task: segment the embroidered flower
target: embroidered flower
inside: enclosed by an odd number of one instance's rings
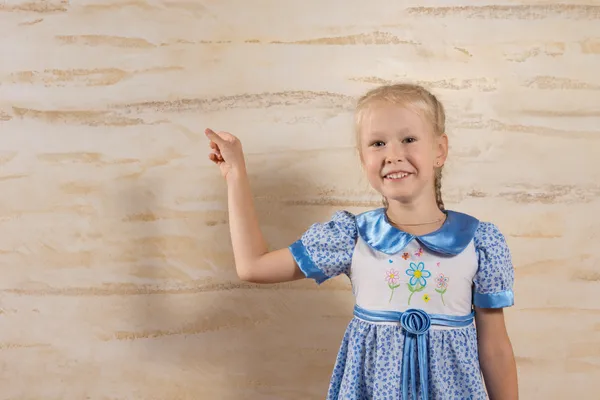
[[[449,280],[450,279],[443,274],[441,272],[440,275],[439,273],[435,279],[435,280],[437,284],[437,287],[442,289],[447,288]]]
[[[448,287],[449,279],[448,277],[441,273],[440,273],[436,276],[435,280],[437,284],[437,288],[434,290],[437,292],[441,295],[442,302],[445,307],[444,295],[446,292]]]
[[[386,271],[386,278],[385,278],[388,283],[389,284],[393,285],[397,284],[400,277],[400,276],[399,272],[393,269],[391,269]]]
[[[413,294],[417,292],[423,291],[427,283],[425,279],[431,277],[431,272],[424,269],[425,267],[423,262],[419,262],[418,265],[411,261],[410,268],[406,270],[406,274],[411,277],[407,284],[408,288],[411,293],[408,299],[408,305],[410,305]]]
[[[427,294],[426,293],[423,297],[423,299],[427,304],[430,300],[430,296]]]
[[[440,262],[437,262],[436,266],[437,264],[437,267],[440,267]]]
[[[409,283],[413,286],[417,285],[417,282],[420,286],[424,287],[427,285],[426,278],[431,277],[431,272],[424,269],[425,266],[423,262],[419,262],[418,265],[411,261],[410,268],[406,270],[406,274],[411,277]]]
[[[386,271],[385,281],[386,279],[389,289],[390,287],[391,292],[389,300],[390,304],[391,303],[395,289],[397,289],[400,285],[398,282],[400,278],[400,272],[396,270],[392,269],[390,269]]]
[[[414,254],[419,257],[423,254],[423,249],[421,248],[419,248]]]
[[[403,253],[402,257],[404,260],[408,260],[410,258],[410,254],[406,252],[404,253]]]

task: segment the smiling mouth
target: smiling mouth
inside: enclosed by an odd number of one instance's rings
[[[384,176],[384,179],[389,180],[400,180],[405,178],[410,175],[410,173],[402,172],[400,173],[392,173]]]

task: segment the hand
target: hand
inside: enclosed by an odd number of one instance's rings
[[[232,175],[232,171],[237,172],[245,170],[245,162],[241,143],[237,137],[227,132],[221,132],[217,133],[210,129],[206,129],[205,133],[210,141],[209,146],[210,144],[211,151],[209,155],[210,160],[219,166],[222,174],[226,179]]]

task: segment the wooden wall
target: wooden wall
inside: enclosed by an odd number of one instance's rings
[[[312,223],[327,219],[338,208],[358,212],[379,205],[360,170],[351,129],[351,109],[356,97],[379,83],[406,81],[422,83],[438,94],[448,109],[451,152],[444,185],[446,206],[497,223],[507,236],[516,264],[516,306],[506,312],[517,358],[522,399],[594,399],[600,389],[600,2],[550,1],[237,0],[171,1],[149,0],[0,0],[0,399],[324,399],[336,352],[354,303],[346,280],[341,277],[318,288],[312,281],[266,287],[241,283],[234,273],[227,223],[225,187],[217,169],[208,162],[204,127],[231,131],[243,139],[264,231],[273,247],[288,246]]]

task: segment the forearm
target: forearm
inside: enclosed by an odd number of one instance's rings
[[[250,276],[253,264],[263,255],[268,251],[266,242],[260,228],[248,177],[245,169],[243,167],[235,171],[231,171],[227,179],[228,187],[228,204],[230,232],[236,268],[239,277],[244,279]]]
[[[237,274],[240,279],[257,283],[273,283],[286,282],[304,278],[305,274],[299,267],[289,248],[268,252],[267,244],[261,231],[245,166],[243,151],[240,141],[234,136],[227,132],[216,133],[208,127],[204,132],[210,141],[209,145],[211,149],[209,159],[218,165],[227,182],[228,192],[228,204],[230,232]]]
[[[511,342],[507,339],[500,344],[480,344],[479,351],[480,364],[488,393],[491,400],[514,400],[518,399],[518,393],[517,370]]]

